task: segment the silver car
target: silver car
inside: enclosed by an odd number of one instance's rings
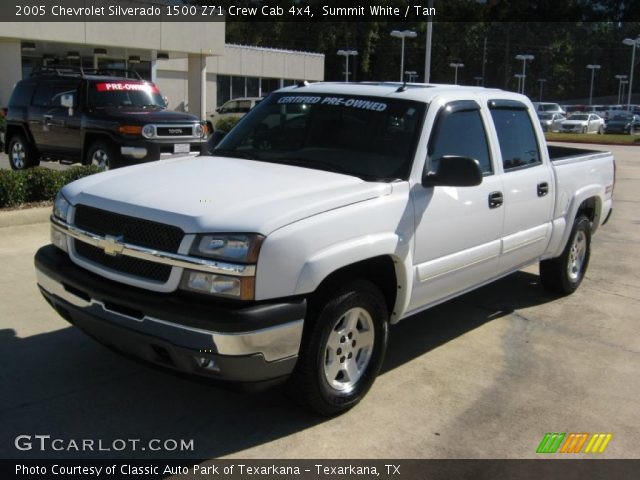
[[[604,131],[604,120],[599,115],[591,113],[574,113],[562,122],[560,131],[564,133],[595,133],[602,134]]]
[[[539,112],[538,117],[543,131],[548,132],[556,132],[560,131],[561,125],[564,120],[566,120],[566,117],[560,113],[545,113]]]

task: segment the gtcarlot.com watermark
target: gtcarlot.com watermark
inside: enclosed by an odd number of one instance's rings
[[[90,438],[72,439],[55,438],[50,435],[36,434],[25,434],[16,436],[14,443],[16,449],[22,451],[35,451],[82,452],[114,452],[127,451],[178,452],[195,451],[194,439],[145,439],[135,438],[97,439]]]

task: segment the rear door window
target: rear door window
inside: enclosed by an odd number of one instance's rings
[[[525,105],[520,108],[516,105],[506,107],[492,106],[490,101],[490,109],[498,137],[502,158],[503,166],[505,171],[535,166],[542,163],[538,144],[533,125]]]
[[[35,88],[34,84],[23,83],[19,83],[15,87],[9,102],[9,107],[24,107],[28,106],[32,97]]]

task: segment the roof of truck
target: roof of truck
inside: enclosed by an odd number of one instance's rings
[[[406,83],[394,82],[361,82],[357,83],[335,82],[318,82],[310,83],[306,82],[280,89],[276,92],[285,93],[308,94],[313,93],[370,96],[415,100],[427,102],[439,95],[463,91],[477,93],[499,92],[511,94],[515,97],[520,95],[512,92],[507,92],[497,89],[470,86],[443,84]]]

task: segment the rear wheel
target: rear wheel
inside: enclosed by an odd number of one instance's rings
[[[25,140],[24,136],[20,134],[15,134],[11,139],[9,145],[9,161],[10,165],[13,170],[22,170],[39,165],[39,160],[34,148]]]
[[[586,273],[590,258],[591,224],[588,218],[581,215],[575,220],[570,237],[562,254],[557,258],[540,261],[540,274],[542,286],[553,292],[565,295],[573,293],[581,283]]]
[[[323,415],[333,415],[344,412],[358,403],[370,389],[380,369],[386,351],[388,328],[388,314],[386,304],[380,290],[373,284],[365,280],[354,280],[328,297],[328,301],[316,311],[311,310],[307,318],[298,362],[287,386],[287,394],[298,402]]]
[[[111,143],[103,140],[99,140],[92,143],[89,148],[86,155],[85,160],[85,165],[92,165],[97,167],[101,170],[109,170],[114,167],[117,161],[117,155],[115,149]]]
[[[582,127],[582,133],[585,134],[587,133],[587,127]]]
[[[602,135],[604,132],[604,130],[603,126],[600,126],[598,130],[598,134]]]

